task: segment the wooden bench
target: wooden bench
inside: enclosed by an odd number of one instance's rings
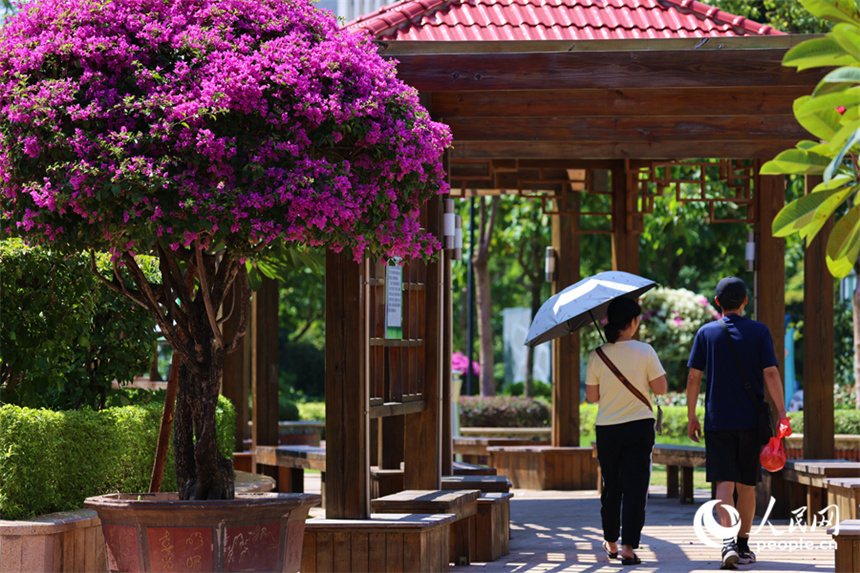
[[[504,476],[490,475],[457,475],[453,476],[442,476],[441,481],[441,490],[467,490],[476,489],[484,493],[508,493],[512,486],[511,482]]]
[[[304,573],[349,573],[355,571],[397,571],[407,573],[432,573],[449,571],[448,550],[450,539],[450,525],[457,517],[452,514],[371,514],[371,520],[342,520],[317,517],[306,521],[300,571]]]
[[[453,438],[453,453],[460,455],[465,463],[485,465],[489,462],[488,448],[496,446],[523,446],[540,444],[545,442],[537,442],[529,438],[484,437],[474,436],[470,437],[457,437]]]
[[[278,467],[278,491],[284,493],[304,493],[304,469],[310,469],[320,471],[321,475],[323,498],[323,508],[325,504],[325,489],[326,451],[324,447],[301,445],[258,446],[255,450],[256,464]]]
[[[839,519],[855,520],[860,518],[860,481],[860,477],[854,477],[852,478],[827,478],[823,480],[827,493],[827,505],[835,505],[838,509]]]
[[[510,500],[514,495],[510,493],[491,492],[482,494],[477,501],[478,512],[474,524],[475,529],[473,549],[471,560],[475,562],[489,562],[509,553],[510,527]]]
[[[661,444],[655,444],[652,454],[652,463],[666,465],[667,479],[667,498],[679,497],[680,504],[694,504],[694,467],[705,467],[706,463],[705,448],[696,446]],[[715,484],[712,484],[712,499],[715,499]],[[681,471],[681,478],[679,483],[679,467]]]
[[[371,466],[370,471],[370,494],[372,499],[383,497],[404,490],[404,469],[381,469],[376,466]]]
[[[516,488],[540,490],[592,490],[596,488],[598,463],[592,456],[592,449],[585,447],[559,447],[533,446],[494,446],[487,448],[491,457],[489,465],[496,468],[498,472],[508,477]]]
[[[472,464],[464,462],[455,461],[453,464],[453,475],[497,475],[497,469],[483,465]]]
[[[469,565],[475,543],[476,521],[480,491],[476,490],[441,491],[427,490],[406,490],[371,500],[372,512],[380,514],[394,513],[441,514],[452,514],[457,517],[450,527],[450,540],[448,561],[457,565]]]
[[[787,508],[789,511],[806,505],[806,515],[812,515],[822,510],[827,499],[825,479],[834,478],[850,478],[860,476],[860,462],[853,462],[840,459],[828,459],[824,460],[787,460],[781,473],[785,484]]]
[[[832,527],[827,530],[827,533],[832,535],[836,544],[835,553],[835,565],[834,569],[835,573],[855,573],[860,570],[860,520],[856,519],[844,520],[839,524],[838,533],[836,533],[836,528]]]

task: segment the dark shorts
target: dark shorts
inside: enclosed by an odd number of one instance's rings
[[[756,429],[747,429],[743,430],[729,430],[705,431],[706,461],[706,478],[707,482],[729,481],[754,486],[761,480],[761,468],[759,457],[762,447],[759,443]]]

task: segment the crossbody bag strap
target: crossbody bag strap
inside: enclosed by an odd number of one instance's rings
[[[723,330],[726,335],[731,353],[738,369],[746,391],[750,396],[754,404],[758,404],[761,405],[761,401],[755,392],[748,378],[737,353],[727,326],[723,318],[722,317],[719,321]]]
[[[631,392],[651,410],[653,409],[649,400],[634,386],[628,380],[620,371],[602,350],[599,346],[596,350],[598,355],[615,375],[627,388]]]

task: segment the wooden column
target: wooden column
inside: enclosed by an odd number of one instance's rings
[[[785,176],[779,176],[759,176],[755,190],[757,226],[756,224],[757,246],[755,280],[756,286],[755,319],[765,324],[771,332],[781,377],[784,383],[785,376],[785,240],[772,236],[772,221],[784,204],[785,188]]]
[[[452,263],[451,256],[446,252],[444,264],[444,274],[442,294],[444,298],[443,303],[444,318],[442,334],[443,341],[442,354],[442,412],[441,475],[453,475],[453,452],[452,387],[452,368],[451,361],[453,338],[453,308]]]
[[[368,519],[370,512],[369,465],[369,404],[367,347],[369,340],[368,292],[366,263],[358,264],[353,261],[351,253],[348,249],[338,253],[329,250],[326,254],[326,477],[325,485],[326,517],[330,519]]]
[[[641,231],[636,213],[637,190],[634,184],[632,175],[628,175],[627,160],[614,161],[611,170],[612,210],[612,269],[639,274],[639,235]]]
[[[423,336],[424,360],[424,384],[423,395],[425,407],[422,412],[405,416],[404,460],[405,464],[404,489],[439,489],[441,484],[441,421],[442,393],[443,315],[443,258],[441,254],[437,261],[427,264],[425,283],[425,320]],[[428,232],[441,237],[441,199],[437,196],[426,203]]]
[[[833,393],[834,373],[834,332],[833,328],[834,306],[834,280],[826,265],[826,245],[833,223],[831,219],[806,248],[804,264],[804,324],[803,373],[804,401],[803,454],[806,459],[832,459],[835,453],[834,434]],[[809,176],[806,180],[806,193],[810,192],[822,179]]]
[[[251,354],[252,364],[251,380],[252,390],[252,445],[278,445],[278,281],[264,277],[260,289],[253,294],[251,315],[252,325],[252,350]],[[267,474],[277,479],[277,468],[270,466],[257,466],[254,461],[255,472]]]
[[[239,452],[246,450],[244,441],[248,433],[249,412],[250,368],[250,335],[247,335],[242,342],[240,347],[226,358],[224,368],[222,380],[222,394],[232,402],[236,410],[236,429],[234,451]],[[234,311],[223,327],[225,340],[230,341],[235,337],[239,321],[238,302],[224,304],[229,307],[232,303]],[[227,301],[231,300],[236,289],[231,288],[231,292],[227,296]]]
[[[580,376],[580,337],[578,332],[557,339],[553,342],[552,363],[553,384],[552,389],[552,422],[551,445],[555,447],[578,447],[580,438],[579,430]],[[557,276],[553,291],[558,292],[580,280],[580,239],[577,233],[578,221],[575,215],[552,215],[552,243],[557,255],[556,267]],[[580,197],[578,193],[566,190],[569,211],[578,211]]]

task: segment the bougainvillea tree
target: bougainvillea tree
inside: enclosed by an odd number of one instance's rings
[[[339,28],[332,14],[319,11],[303,0],[37,0],[6,21],[0,32],[0,200],[4,232],[72,251],[109,250],[113,255],[115,273],[103,281],[150,310],[181,361],[174,431],[177,474],[182,499],[230,498],[233,494],[233,465],[216,451],[214,410],[225,356],[236,347],[243,333],[225,341],[219,324],[234,312],[247,322],[249,296],[246,263],[276,244],[323,245],[338,252],[346,248],[356,260],[369,255],[410,259],[432,256],[439,242],[419,227],[419,207],[434,194],[446,192],[441,159],[450,137],[446,127],[431,121],[412,90],[396,79],[394,65],[379,57],[370,43]],[[142,252],[158,256],[162,282],[147,282],[135,259]],[[241,293],[241,304],[221,306],[231,285]],[[135,281],[120,281],[123,266]]]

